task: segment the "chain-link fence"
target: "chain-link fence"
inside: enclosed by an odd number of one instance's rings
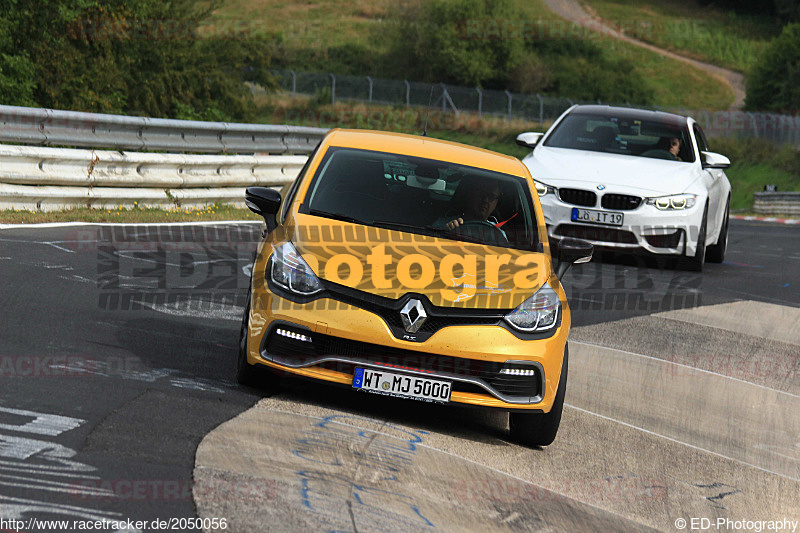
[[[466,112],[484,116],[538,122],[540,126],[553,121],[573,104],[606,104],[633,107],[630,103],[573,100],[568,98],[514,93],[480,88],[384,79],[365,76],[354,76],[280,70],[271,71],[280,88],[294,97],[298,94],[315,96],[324,102],[351,101],[365,103],[435,109],[456,114]],[[800,144],[800,116],[734,111],[689,110],[682,108],[668,108],[638,105],[634,107],[691,116],[697,120],[708,136],[716,137],[759,138],[779,143]]]

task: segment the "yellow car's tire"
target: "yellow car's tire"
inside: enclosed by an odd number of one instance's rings
[[[509,421],[510,433],[513,440],[525,446],[546,446],[551,444],[554,440],[558,431],[562,414],[567,381],[568,367],[568,346],[565,351],[558,387],[554,403],[549,413],[535,413],[513,412],[509,414]]]
[[[247,337],[249,322],[249,318],[251,299],[251,291],[248,291],[242,323],[240,330],[240,336],[238,348],[237,365],[237,382],[243,385],[261,389],[268,394],[273,394],[279,390],[280,382],[280,377],[267,368],[261,365],[251,365],[247,360]]]

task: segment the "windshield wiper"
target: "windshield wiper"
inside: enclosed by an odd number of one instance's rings
[[[369,223],[356,218],[345,215],[318,210],[310,209],[309,214],[311,215],[324,217],[363,225],[372,225]]]

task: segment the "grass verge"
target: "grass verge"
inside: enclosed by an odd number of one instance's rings
[[[55,211],[4,210],[0,211],[0,223],[9,224],[26,224],[68,222],[111,223],[157,223],[238,220],[252,220],[256,221],[263,220],[248,209],[242,209],[225,205],[212,205],[201,208],[194,209],[170,210],[150,208],[119,208],[112,210],[104,209],[78,208]]]
[[[583,5],[590,13],[599,17],[616,29],[622,30],[629,36],[684,55],[741,72],[746,73],[754,66],[760,54],[781,31],[781,23],[768,17],[738,14],[730,10],[724,10],[711,5],[702,5],[694,0],[582,0]]]
[[[247,20],[265,34],[276,35],[276,51],[272,66],[280,69],[364,76],[401,80],[409,75],[397,67],[387,54],[390,48],[384,35],[391,16],[403,0],[381,0],[374,2],[363,0],[320,0],[316,2],[274,2],[267,0],[227,0],[215,14],[215,20]],[[645,79],[653,94],[652,101],[632,103],[665,107],[675,106],[690,109],[705,108],[711,110],[728,109],[733,101],[733,92],[726,84],[683,63],[626,43],[580,31],[566,30],[572,26],[548,9],[542,0],[510,0],[522,20],[541,22],[545,28],[557,27],[563,30],[556,36],[544,36],[554,48],[563,51],[556,59],[542,57],[548,69],[561,70],[565,62],[593,61],[592,57],[581,56],[580,47],[570,46],[570,40],[583,39],[589,47],[596,43],[611,63],[628,59],[638,77]],[[578,98],[576,94],[550,94],[544,89],[543,95]],[[609,87],[597,87],[595,93],[600,94],[612,92]],[[629,20],[635,17],[629,13],[623,18]]]

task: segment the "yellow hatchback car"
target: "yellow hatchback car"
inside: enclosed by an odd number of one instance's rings
[[[588,243],[566,238],[559,245],[559,273],[554,270],[542,211],[529,170],[515,158],[464,145],[417,136],[367,131],[333,130],[325,136],[284,196],[264,186],[247,188],[246,204],[266,220],[265,238],[259,245],[242,325],[237,375],[240,383],[275,390],[282,375],[288,374],[346,386],[365,393],[507,410],[512,437],[523,444],[544,446],[552,442],[559,427],[566,386],[570,312],[559,278],[571,263],[591,260],[592,248]]]

